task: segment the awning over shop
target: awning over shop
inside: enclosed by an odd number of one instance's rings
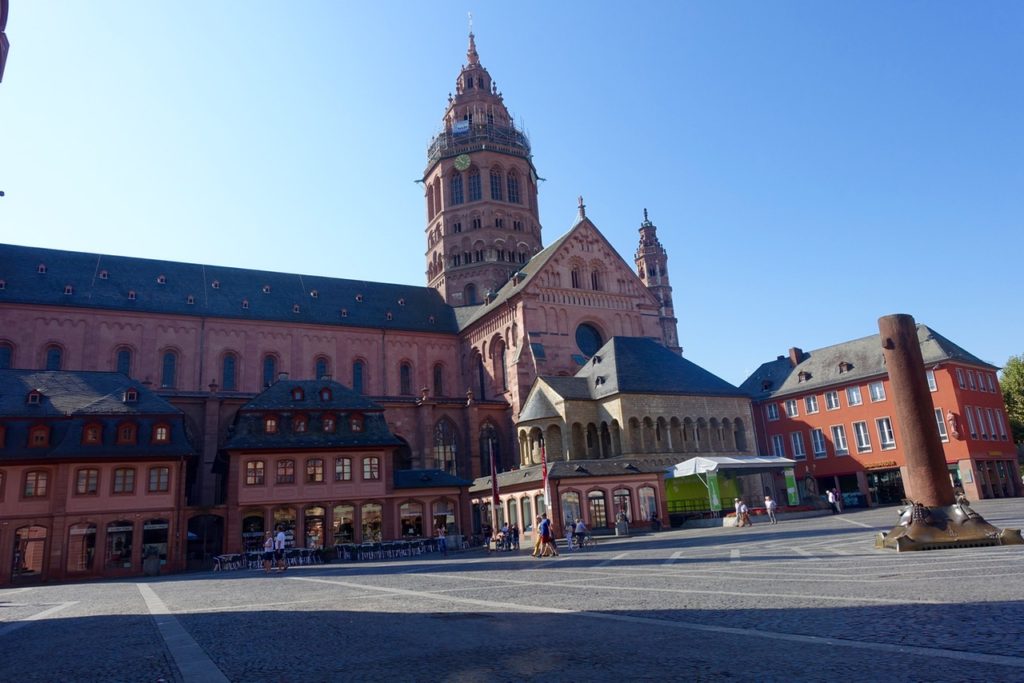
[[[672,478],[728,471],[738,474],[755,474],[783,470],[792,467],[797,463],[793,460],[776,456],[698,456],[679,463],[667,471],[666,478]]]

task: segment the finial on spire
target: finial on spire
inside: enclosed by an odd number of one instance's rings
[[[579,218],[582,219],[586,217],[585,210],[585,205],[581,194],[578,198],[578,202]]]
[[[648,222],[648,212],[647,208],[644,208],[643,211],[644,218],[644,222]]]
[[[476,49],[474,35],[472,25],[472,13],[468,12],[469,26],[469,44],[467,52],[467,60],[470,65],[479,65],[479,57]]]

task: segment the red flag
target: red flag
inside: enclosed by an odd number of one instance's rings
[[[489,439],[488,444],[490,458],[491,472],[492,513],[492,521],[495,526],[497,525],[497,519],[495,515],[496,508],[500,505],[499,487],[497,477],[496,464],[493,451],[493,443]]]

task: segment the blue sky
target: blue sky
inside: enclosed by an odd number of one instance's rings
[[[467,11],[472,11],[479,54],[532,143],[541,183],[540,209],[546,244],[565,232],[575,220],[577,195],[584,195],[588,215],[631,265],[645,207],[667,249],[681,342],[687,357],[735,384],[791,346],[812,349],[875,333],[880,315],[906,312],[997,366],[1024,350],[1024,326],[1020,314],[1024,205],[1024,6],[1017,2],[668,2],[376,3],[236,1],[215,3],[13,0],[7,31],[12,47],[0,97],[0,238],[10,243],[420,285],[425,283],[422,177],[426,152],[466,53]]]

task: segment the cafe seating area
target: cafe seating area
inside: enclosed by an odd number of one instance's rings
[[[341,543],[334,546],[336,561],[378,561],[421,556],[430,553],[440,552],[437,538],[419,538],[388,541],[357,543]],[[258,570],[263,568],[263,553],[255,550],[243,553],[223,554],[214,557],[213,571],[226,571],[242,569]],[[285,559],[288,566],[298,566],[319,564],[325,561],[323,550],[318,548],[287,548],[285,552]],[[447,549],[452,550],[463,549],[467,546],[461,535],[447,536]]]
[[[374,542],[357,544],[353,542],[335,545],[338,561],[362,561],[395,559],[422,555],[439,551],[437,539],[431,538]]]

